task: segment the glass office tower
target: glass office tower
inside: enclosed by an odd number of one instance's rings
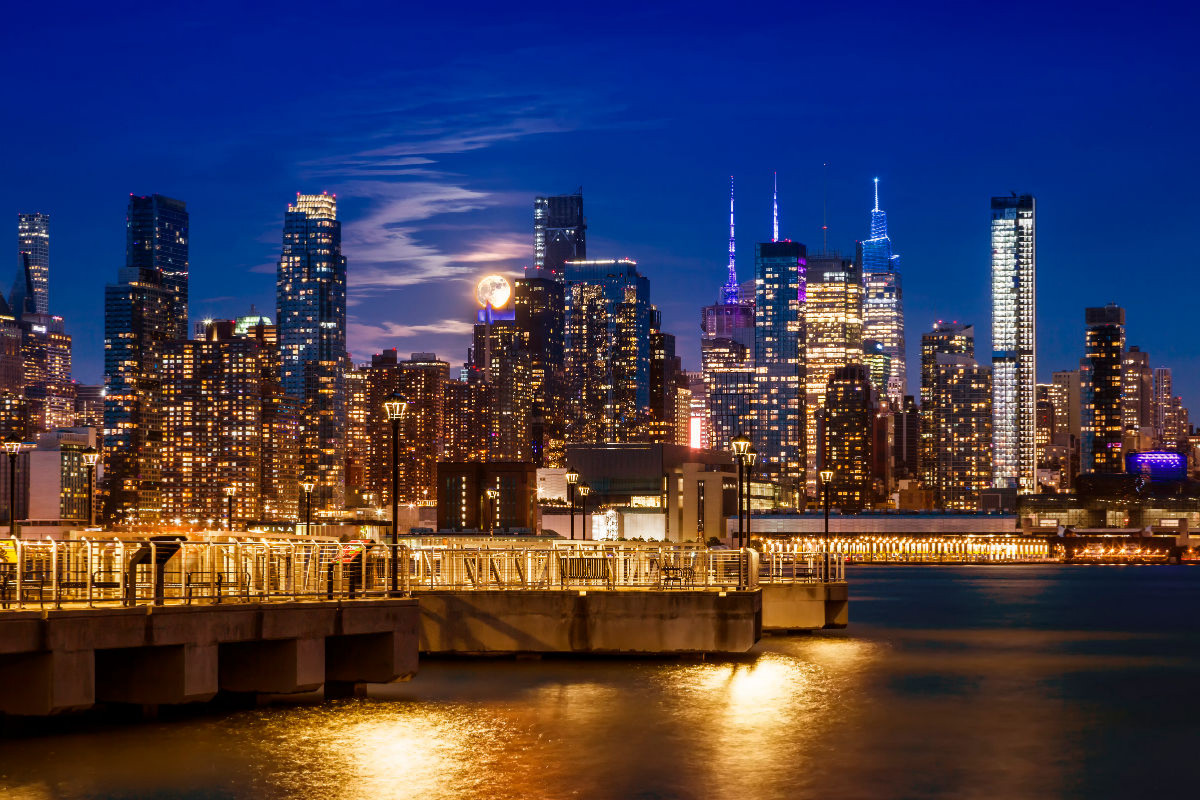
[[[1036,286],[1036,245],[1035,202],[1032,195],[1009,196],[991,199],[993,390],[993,485],[999,488],[1014,488],[1020,493],[1033,493],[1036,488]]]
[[[19,319],[27,310],[42,314],[48,314],[49,232],[49,214],[39,213],[18,213],[18,271],[14,283],[10,308]],[[24,300],[26,293],[31,295],[32,301]]]
[[[878,341],[890,360],[887,384],[878,388],[899,408],[907,389],[907,380],[901,275],[898,270],[899,256],[892,252],[892,244],[888,232],[886,212],[879,208],[878,179],[875,178],[875,205],[871,212],[870,238],[862,242],[862,264],[865,293],[863,304],[864,338]]]
[[[143,197],[130,195],[127,217],[127,266],[138,269],[154,270],[160,274],[162,287],[170,294],[169,323],[172,339],[188,339],[189,216],[184,202],[157,194]]]
[[[755,244],[755,362],[757,429],[751,434],[759,454],[757,470],[786,485],[803,482],[805,462],[804,418],[805,402],[803,388],[805,367],[803,356],[807,277],[807,253],[804,244],[786,241]]]

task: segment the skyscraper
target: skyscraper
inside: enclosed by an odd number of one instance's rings
[[[10,301],[13,312],[19,319],[27,310],[43,314],[48,314],[49,236],[49,215],[41,212],[18,214],[18,267]]]
[[[1036,488],[1036,392],[1036,243],[1035,202],[1032,195],[1014,195],[1010,197],[992,197],[991,202],[991,247],[993,376],[993,484],[1000,488],[1014,488],[1020,493],[1032,493]]]
[[[785,492],[803,485],[806,460],[804,378],[805,304],[807,281],[807,251],[802,243],[785,241],[756,244],[755,259],[755,392],[757,427],[751,434],[758,452],[758,471],[782,484]]]
[[[1125,452],[1153,449],[1153,371],[1150,365],[1148,353],[1135,346],[1130,346],[1124,355],[1122,370],[1122,418],[1126,441]]]
[[[1122,450],[1124,430],[1122,408],[1122,365],[1125,348],[1124,310],[1114,304],[1101,308],[1087,308],[1084,313],[1087,327],[1085,336],[1086,354],[1080,362],[1082,449],[1082,467],[1084,472],[1122,472],[1124,465]]]
[[[873,477],[872,444],[875,420],[875,407],[872,388],[865,366],[860,363],[853,363],[833,369],[824,397],[819,468],[833,470],[833,480],[829,487],[831,505],[846,511],[857,511],[869,506],[873,499]]]
[[[566,294],[565,383],[566,389],[567,441],[574,443],[630,442],[643,440],[650,413],[651,310],[649,280],[638,271],[637,263],[628,259],[572,261],[565,263]]]
[[[181,340],[188,338],[189,218],[185,202],[155,194],[150,196],[130,196],[127,217],[127,267],[157,271],[160,275],[160,283],[169,295],[168,322],[172,339]]]
[[[880,343],[882,350],[890,359],[887,381],[879,390],[899,407],[907,390],[906,350],[901,276],[898,270],[899,256],[892,252],[892,244],[888,232],[886,212],[879,208],[878,177],[875,181],[875,205],[871,212],[870,237],[862,242],[862,270],[865,292],[863,303],[863,336]]]
[[[804,366],[807,418],[804,434],[808,456],[807,482],[810,493],[816,490],[817,419],[824,404],[826,387],[835,369],[863,362],[863,287],[861,266],[856,259],[845,258],[836,253],[823,253],[807,257],[807,283],[804,315],[805,323]]]
[[[930,389],[932,408],[926,416],[931,429],[932,457],[925,470],[929,476],[928,485],[934,492],[935,504],[941,508],[972,511],[978,510],[980,493],[990,485],[992,472],[991,457],[991,370],[980,365],[968,355],[939,352],[934,355],[933,370]]]
[[[974,326],[952,322],[939,321],[934,324],[932,330],[922,335],[921,343],[920,432],[920,452],[919,459],[922,479],[928,488],[934,488],[936,481],[938,434],[935,426],[938,397],[936,384],[938,355],[955,355],[974,358]]]
[[[583,213],[582,188],[576,194],[535,198],[534,211],[534,265],[536,269],[547,270],[560,282],[564,280],[564,264],[569,261],[581,261],[586,259],[586,223]]]
[[[499,461],[533,461],[535,449],[530,434],[530,412],[532,403],[529,354],[522,346],[521,337],[516,325],[514,309],[510,305],[499,309],[489,307],[478,310],[469,365],[482,376],[490,391],[490,432],[489,459]]]
[[[524,277],[515,281],[514,300],[515,323],[521,347],[529,358],[529,392],[531,399],[531,434],[535,451],[532,456],[537,466],[556,466],[565,453],[562,415],[555,412],[561,407],[563,373],[565,312],[564,283],[546,269],[527,268]]]
[[[1183,408],[1181,398],[1173,395],[1172,380],[1172,372],[1170,368],[1161,367],[1154,370],[1154,425],[1158,448],[1165,450],[1182,451],[1187,445],[1188,424],[1187,419],[1187,410]]]
[[[313,195],[298,194],[295,204],[289,204],[284,220],[283,247],[277,273],[277,315],[281,352],[281,371],[283,391],[300,402],[301,475],[317,483],[313,497],[315,507],[338,511],[344,504],[345,391],[344,374],[346,363],[346,260],[341,253],[340,223],[337,218],[336,198],[327,194]]]

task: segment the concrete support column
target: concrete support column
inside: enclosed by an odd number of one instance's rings
[[[0,655],[0,712],[5,714],[42,716],[65,711],[84,710],[95,704],[94,654],[93,650],[51,650]]]
[[[325,642],[325,681],[347,683],[387,683],[398,679],[411,677],[416,671],[417,654],[410,635],[386,632],[354,635],[341,635],[328,637]]]
[[[266,694],[280,694],[313,691],[319,688],[325,679],[325,638],[288,639],[225,643],[219,644],[219,688],[223,691]]]
[[[218,647],[214,644],[127,648],[96,651],[96,700],[103,702],[128,703],[146,705],[164,705],[208,701],[218,692]]]

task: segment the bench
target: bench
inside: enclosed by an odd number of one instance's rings
[[[679,588],[683,588],[685,584],[689,587],[694,586],[695,574],[695,567],[688,565],[674,565],[668,564],[656,558],[651,558],[651,566],[657,574],[657,583],[665,588],[672,583],[676,584]]]
[[[565,588],[568,582],[587,581],[601,581],[607,588],[612,588],[613,579],[609,556],[559,556],[560,576],[560,588]]]

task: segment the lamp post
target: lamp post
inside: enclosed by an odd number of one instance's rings
[[[752,532],[751,507],[751,483],[753,470],[757,461],[758,453],[756,449],[751,447],[744,457],[746,467],[745,474],[745,515],[746,525],[745,546],[750,547]]]
[[[819,472],[822,483],[822,490],[824,502],[824,557],[825,573],[824,571],[825,582],[829,582],[829,569],[830,565],[829,550],[829,522],[830,506],[829,485],[834,476],[834,470],[824,469]]]
[[[587,539],[587,525],[586,499],[590,492],[590,486],[585,482],[578,485],[578,493],[581,499],[580,501],[582,524],[581,539]]]
[[[8,500],[9,506],[10,536],[15,539],[20,539],[20,531],[16,519],[17,515],[16,506],[16,480],[17,458],[23,447],[23,443],[19,441],[5,442],[4,447],[9,459],[9,471],[10,475]]]
[[[83,453],[82,458],[84,463],[88,469],[88,528],[94,526],[94,498],[95,468],[99,458],[99,452],[94,448],[88,448]]]
[[[384,404],[384,408],[392,427],[392,477],[391,494],[392,514],[391,525],[392,529],[390,591],[391,596],[395,596],[399,593],[397,564],[398,552],[398,505],[399,483],[399,434],[401,422],[407,409],[407,401],[395,396]]]
[[[737,539],[739,548],[743,546],[743,488],[745,457],[751,446],[751,439],[743,433],[740,433],[731,440],[731,447],[738,467],[737,480],[738,533]]]
[[[486,494],[489,500],[489,536],[494,536],[496,517],[496,511],[497,501],[500,493],[497,488],[492,487],[486,490]]]
[[[567,484],[570,509],[570,539],[574,540],[574,524],[575,494],[576,486],[580,478],[580,474],[572,468],[568,468],[565,477]]]
[[[305,535],[310,535],[311,531],[311,494],[315,486],[315,482],[310,479],[301,482],[300,486],[305,493],[305,527],[304,531]]]
[[[225,487],[224,492],[227,499],[227,531],[232,532],[233,514],[233,504],[236,491],[236,486],[230,485]]]

